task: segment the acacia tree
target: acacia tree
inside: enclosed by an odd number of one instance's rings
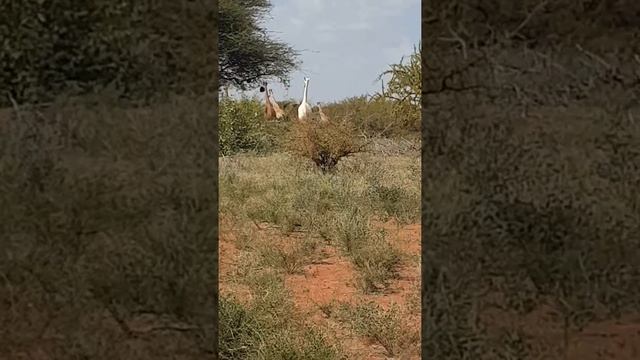
[[[415,46],[413,52],[405,63],[405,56],[400,59],[399,63],[389,65],[389,68],[378,76],[378,80],[383,80],[384,76],[389,76],[388,82],[382,86],[382,91],[375,94],[372,98],[373,101],[389,101],[393,103],[394,121],[395,125],[403,129],[411,129],[419,131],[421,127],[420,105],[421,97],[421,76],[422,72],[421,55],[421,43]]]
[[[123,97],[135,100],[159,100],[171,94],[201,94],[216,90],[213,79],[217,65],[220,71],[219,86],[232,85],[242,89],[256,84],[266,77],[275,78],[286,82],[288,75],[297,65],[297,53],[288,45],[271,39],[261,23],[269,13],[272,4],[267,0],[220,0],[218,6],[212,1],[177,1],[169,0],[141,1],[125,0],[121,1],[99,0],[84,2],[70,0],[17,2],[0,0],[0,42],[3,46],[0,56],[0,106],[8,106],[10,97],[19,102],[47,102],[61,94],[80,95],[107,87],[116,89]],[[219,36],[219,66],[212,61],[217,35]],[[215,31],[216,21],[219,28],[218,35]]]
[[[242,90],[258,85],[265,77],[273,77],[287,84],[291,72],[299,65],[297,51],[287,44],[271,38],[261,23],[273,6],[269,0],[219,0],[219,85],[223,87],[231,85]]]
[[[382,80],[384,76],[390,75],[390,79],[387,83],[387,86],[380,95],[387,99],[408,103],[415,106],[419,106],[420,102],[421,88],[421,45],[420,42],[416,48],[414,45],[414,51],[409,57],[407,63],[403,62],[406,58],[402,57],[399,63],[390,65],[388,70],[384,71],[379,75],[378,80]]]

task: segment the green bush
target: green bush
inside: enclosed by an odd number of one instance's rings
[[[406,61],[403,56],[398,63],[389,65],[389,69],[379,75],[379,80],[389,77],[380,92],[370,96],[357,96],[321,106],[329,118],[337,122],[348,123],[367,135],[375,137],[381,136],[390,137],[413,135],[421,132],[421,64],[420,60],[421,52],[421,45],[417,45]]]
[[[380,74],[379,79],[381,80],[386,76],[391,76],[381,93],[376,94],[372,97],[374,102],[381,102],[386,105],[392,107],[394,126],[404,129],[415,131],[420,131],[421,127],[421,115],[420,113],[422,69],[421,60],[421,45],[420,43],[409,57],[406,64],[404,56],[398,63],[389,65],[389,69]]]
[[[225,99],[220,101],[219,122],[219,137],[220,151],[221,155],[229,155],[245,151],[254,151],[259,152],[264,151],[269,148],[270,142],[265,127],[263,117],[263,108],[261,103],[253,99],[245,99],[237,100]]]
[[[351,124],[361,131],[369,136],[383,136],[387,137],[402,136],[419,133],[421,128],[421,121],[420,108],[408,103],[382,98],[377,96],[368,100],[366,96],[359,96],[342,100],[335,103],[326,104],[321,108],[330,118],[340,122],[347,122]]]

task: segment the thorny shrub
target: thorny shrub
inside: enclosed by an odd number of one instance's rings
[[[295,155],[303,157],[311,160],[324,172],[332,171],[341,159],[345,157],[364,150],[364,142],[357,137],[355,127],[347,123],[335,122],[322,123],[313,121],[307,122],[296,121],[292,124],[285,144],[285,148]]]

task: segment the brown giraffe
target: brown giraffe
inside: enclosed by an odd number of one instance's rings
[[[260,88],[260,92],[264,92],[265,94],[265,108],[264,115],[266,120],[271,120],[275,118],[276,117],[276,113],[269,98],[267,84],[267,82],[263,82],[263,84]]]
[[[275,112],[275,115],[276,119],[280,119],[284,116],[284,112],[280,107],[276,101],[273,96],[273,90],[268,88],[269,98],[272,106]]]
[[[328,117],[323,111],[320,105],[320,102],[317,102],[317,105],[320,117],[320,121],[324,123],[330,122]]]

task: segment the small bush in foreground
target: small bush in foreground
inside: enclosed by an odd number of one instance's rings
[[[353,154],[362,151],[364,144],[356,138],[355,128],[348,124],[335,122],[324,123],[310,122],[295,122],[291,127],[286,145],[286,149],[295,155],[307,158],[311,160],[324,172],[333,170],[340,160],[345,157]]]

